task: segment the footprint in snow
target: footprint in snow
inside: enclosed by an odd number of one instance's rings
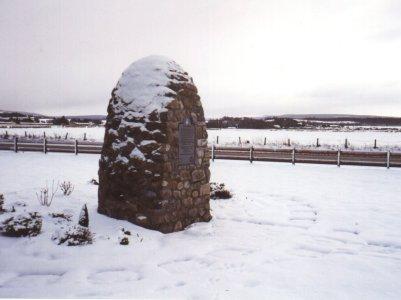
[[[340,228],[335,228],[332,230],[336,232],[347,233],[357,235],[361,234],[360,233],[360,231],[356,229]]]
[[[314,206],[309,203],[305,203],[301,200],[294,198],[289,199],[293,202],[298,202],[295,204],[289,204],[290,210],[290,215],[289,220],[290,222],[299,223],[316,223],[318,219],[318,213]]]
[[[88,281],[95,283],[125,282],[132,281],[137,281],[141,279],[141,276],[137,273],[132,271],[126,270],[104,270],[106,271],[102,271],[95,273],[93,273],[88,276]]]

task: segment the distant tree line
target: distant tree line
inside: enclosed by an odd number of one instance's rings
[[[358,117],[333,117],[321,119],[311,117],[307,119],[308,121],[337,122],[352,122],[357,125],[374,126],[401,126],[401,118],[395,117],[362,117],[364,118]]]
[[[64,116],[58,118],[54,118],[52,123],[55,125],[58,125],[65,126],[70,124],[69,120]]]
[[[11,118],[22,118],[27,117],[26,115],[21,113],[15,112],[0,112],[0,117]]]
[[[393,117],[344,117],[318,118],[310,117],[302,120],[282,117],[264,118],[231,117],[226,117],[211,119],[207,121],[207,128],[232,128],[255,129],[285,128],[316,127],[330,127],[334,125],[341,126],[353,125],[366,126],[401,126],[401,118]],[[352,124],[347,124],[343,122],[352,122]]]
[[[1,115],[0,117],[6,119],[8,119],[9,122],[12,122],[16,124],[21,124],[21,122],[28,123],[32,123],[39,122],[38,118],[36,117],[31,118],[23,115],[24,116],[7,116]]]
[[[60,125],[64,126],[71,125],[74,123],[90,123],[95,125],[99,125],[101,124],[101,120],[94,119],[80,118],[71,118],[70,120],[68,119],[64,116],[56,118],[53,119],[53,124],[56,125]]]
[[[72,117],[71,122],[82,123],[92,123],[96,125],[100,125],[102,122],[102,120],[98,119],[79,118],[73,118]]]
[[[241,117],[222,117],[224,118],[211,119],[207,121],[207,128],[229,128],[254,129],[259,129],[282,128],[294,128],[303,127],[304,125],[303,123],[289,118],[282,118],[276,117],[272,119],[249,118],[247,117],[239,118]]]

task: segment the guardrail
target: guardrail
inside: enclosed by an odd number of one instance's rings
[[[284,162],[293,163],[331,164],[339,166],[344,165],[374,166],[391,167],[401,167],[401,152],[397,152],[342,150],[323,150],[291,149],[277,149],[246,147],[219,147],[212,145],[209,150],[212,161],[216,159],[221,159],[259,161]],[[7,150],[17,152],[23,152],[28,151],[48,153],[50,152],[71,153],[77,154],[81,153],[90,154],[100,154],[103,143],[99,142],[77,141],[60,141],[43,139],[43,140],[21,140],[16,137],[12,140],[0,140],[0,150]]]
[[[330,164],[339,166],[344,165],[374,166],[393,167],[401,167],[401,152],[379,151],[334,150],[327,150],[291,149],[279,149],[257,148],[251,147],[247,148],[231,147],[216,147],[214,144],[211,148],[211,156],[212,160],[217,159],[230,159],[256,161],[267,161],[295,163]]]
[[[103,142],[93,142],[73,140],[68,141],[50,140],[45,138],[41,140],[37,139],[32,140],[20,139],[16,137],[11,140],[0,140],[0,150],[11,150],[15,152],[23,151],[36,152],[41,152],[45,153],[52,152],[69,153],[73,153],[100,154],[102,148]]]

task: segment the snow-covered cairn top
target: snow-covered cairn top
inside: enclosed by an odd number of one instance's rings
[[[109,104],[104,143],[100,162],[99,177],[99,212],[110,216],[129,220],[137,224],[167,232],[178,230],[196,221],[206,221],[210,220],[209,205],[209,158],[207,154],[207,134],[202,105],[192,78],[173,60],[160,56],[149,56],[133,63],[124,71],[114,90]],[[178,162],[179,141],[178,134],[179,124],[189,121],[194,125],[196,136],[195,144],[196,148],[194,164],[181,167]],[[188,213],[192,209],[190,217]]]
[[[167,111],[166,107],[175,97],[176,93],[172,84],[193,84],[192,78],[175,62],[163,56],[149,56],[132,63],[123,73],[117,84],[115,91],[117,98],[113,106],[116,111],[120,110],[125,111],[134,111],[126,114],[138,117],[147,117],[154,111],[158,112]]]

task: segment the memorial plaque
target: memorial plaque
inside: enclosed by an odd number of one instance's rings
[[[179,165],[185,165],[194,164],[195,158],[195,127],[188,118],[184,123],[179,124]]]

